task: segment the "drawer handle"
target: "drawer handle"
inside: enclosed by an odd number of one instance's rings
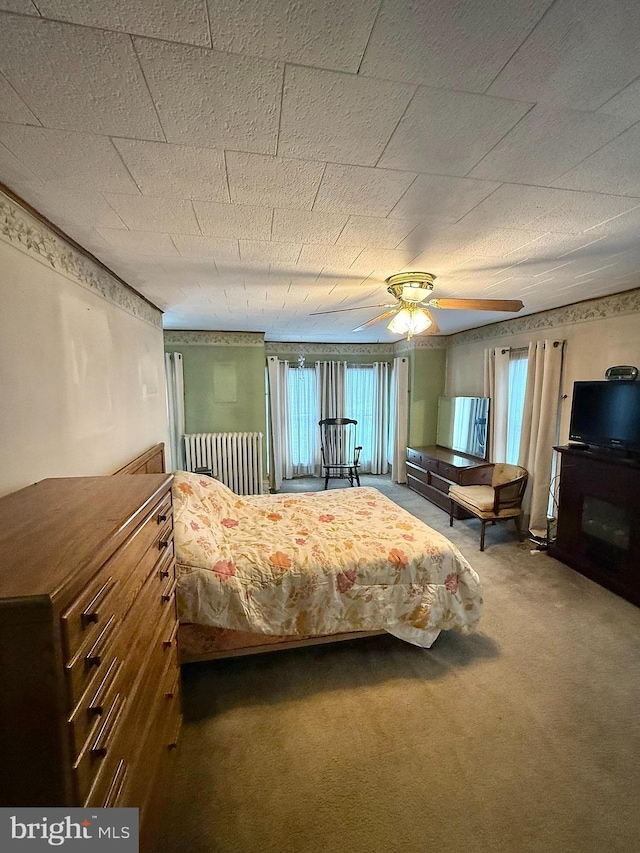
[[[166,699],[173,699],[178,691],[180,680],[180,674],[179,671],[173,683],[171,688],[165,694]]]
[[[157,516],[157,523],[160,524],[166,521],[168,517],[168,516],[165,511],[164,513],[159,513]]]
[[[98,757],[105,757],[117,730],[117,724],[124,708],[126,699],[119,692],[114,698],[112,703],[91,749],[91,755]]]
[[[167,578],[172,574],[172,568],[173,564],[172,559],[172,555],[168,555],[164,557],[163,556],[160,566],[158,574],[160,579]]]
[[[166,602],[170,601],[174,594],[176,589],[177,583],[177,579],[174,578],[171,583],[168,589],[163,592],[161,596],[162,602],[166,603]]]
[[[171,538],[166,538],[168,539],[163,539],[159,540],[158,545],[159,550],[162,550],[168,547],[171,541]]]
[[[104,803],[104,807],[113,807],[118,801],[128,774],[128,769],[124,760],[122,758],[119,763],[108,791]]]
[[[168,638],[162,642],[165,649],[170,648],[173,644],[176,638],[178,631],[179,627],[179,623],[177,620],[173,625],[171,632]]]
[[[100,715],[104,712],[104,702],[108,693],[123,665],[123,662],[114,657],[88,706],[88,711],[93,714]]]
[[[179,735],[181,727],[181,718],[178,718],[177,724],[168,744],[167,745],[169,749],[173,749],[177,748]]]
[[[116,616],[112,615],[95,642],[85,657],[85,661],[88,666],[99,666],[103,660],[105,649],[116,626],[115,617]]]
[[[97,623],[99,620],[99,613],[98,606],[115,585],[115,581],[110,577],[103,585],[81,614],[81,619],[83,630],[91,623]]]

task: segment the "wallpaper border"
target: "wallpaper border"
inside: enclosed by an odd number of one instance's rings
[[[239,346],[264,347],[264,333],[258,332],[213,331],[203,330],[174,330],[164,329],[164,345],[197,346]]]
[[[295,356],[312,354],[327,355],[365,355],[369,354],[392,355],[394,343],[320,343],[306,342],[302,343],[269,341],[264,343],[267,355],[286,355]]]
[[[90,291],[96,293],[112,304],[159,329],[162,329],[162,312],[146,300],[134,290],[80,252],[53,231],[44,223],[28,212],[15,201],[0,190],[0,236],[3,241]]]
[[[640,312],[640,288],[588,300],[506,321],[460,332],[447,336],[447,347],[493,339],[529,332],[533,332]]]

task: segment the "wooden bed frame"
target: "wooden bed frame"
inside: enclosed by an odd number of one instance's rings
[[[356,632],[301,637],[254,634],[215,627],[187,624],[182,624],[179,629],[178,638],[179,655],[181,664],[288,649],[374,636],[386,633],[385,631]],[[152,447],[115,472],[114,475],[165,473],[165,459],[164,444],[160,443]]]

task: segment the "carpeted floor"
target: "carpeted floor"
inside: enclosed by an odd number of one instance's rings
[[[450,532],[447,515],[416,494],[381,477],[363,477],[363,485],[374,485],[414,514],[451,537],[480,574],[485,590],[485,609],[479,633],[468,638],[445,632],[427,652],[388,636],[186,667],[183,678],[185,723],[159,846],[164,853],[487,853],[635,853],[640,849],[640,609],[514,538],[512,524],[487,528],[487,551],[480,554],[478,521],[456,522]],[[320,481],[295,481],[295,490],[317,489]]]

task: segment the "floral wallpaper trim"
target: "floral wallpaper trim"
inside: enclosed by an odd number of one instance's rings
[[[164,330],[164,345],[186,345],[215,346],[239,346],[264,347],[264,333],[216,331]]]
[[[409,352],[418,349],[425,349],[446,348],[447,344],[447,337],[443,336],[427,336],[425,337],[415,337],[410,341],[404,339],[393,344],[393,350],[394,354],[399,354]]]
[[[138,318],[158,328],[162,327],[162,312],[97,264],[78,251],[0,191],[0,238],[31,257]]]
[[[482,327],[461,332],[448,336],[446,340],[448,346],[453,346],[471,343],[529,332],[533,332],[623,315],[633,313],[640,313],[640,288],[629,291],[569,305]]]
[[[265,342],[266,355],[276,355],[280,356],[289,355],[295,356],[313,354],[339,355],[346,354],[371,354],[392,355],[394,344],[390,343],[321,343]]]

